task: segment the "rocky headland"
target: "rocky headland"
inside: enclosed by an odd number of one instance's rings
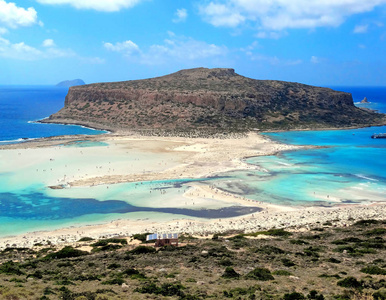
[[[179,71],[169,75],[149,79],[107,83],[100,83],[71,87],[66,98],[64,108],[43,122],[55,123],[78,124],[111,130],[128,129],[151,131],[157,130],[184,131],[196,130],[238,132],[247,130],[341,128],[386,124],[386,115],[357,108],[353,103],[351,94],[337,91],[327,88],[317,87],[296,83],[268,80],[256,80],[239,75],[232,69],[214,69],[199,68]]]

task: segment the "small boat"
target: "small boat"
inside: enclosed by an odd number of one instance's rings
[[[381,138],[386,138],[386,133],[382,133],[378,134],[374,134],[370,137],[374,139]]]

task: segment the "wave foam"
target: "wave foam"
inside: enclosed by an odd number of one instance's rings
[[[379,180],[368,177],[362,174],[355,174],[356,177],[372,181],[377,181],[375,182],[379,181]]]

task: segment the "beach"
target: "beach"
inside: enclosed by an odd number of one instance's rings
[[[130,204],[135,204],[142,207],[181,208],[194,210],[207,209],[218,209],[236,206],[245,207],[258,207],[261,211],[230,218],[210,219],[168,214],[138,212],[133,215],[116,215],[99,221],[66,223],[53,228],[48,227],[38,231],[25,229],[23,233],[12,236],[4,235],[0,238],[0,249],[7,247],[30,247],[37,243],[46,243],[61,244],[74,243],[84,236],[96,238],[131,235],[146,232],[174,232],[205,236],[218,232],[233,230],[250,232],[273,228],[305,228],[326,222],[333,222],[337,225],[351,224],[354,220],[369,218],[380,219],[385,216],[386,206],[384,201],[359,205],[345,205],[341,204],[331,207],[283,206],[249,199],[241,195],[227,192],[217,187],[210,181],[195,181],[231,171],[244,170],[259,170],[259,166],[247,164],[244,160],[249,157],[272,155],[282,152],[313,148],[309,146],[296,146],[279,143],[257,133],[224,138],[152,137],[123,132],[118,132],[95,136],[65,136],[41,139],[19,144],[1,146],[0,155],[1,160],[0,167],[1,173],[7,174],[6,192],[10,193],[37,186],[40,191],[52,197],[81,198],[94,198],[99,201],[104,201],[115,191],[114,187],[133,182],[135,189],[145,189],[145,183],[169,180],[187,180],[187,182],[173,193],[161,188],[150,188],[144,191],[150,196],[131,200]],[[122,193],[116,194],[114,199],[125,201]]]

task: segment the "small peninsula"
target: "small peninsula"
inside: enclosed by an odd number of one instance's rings
[[[233,69],[215,69],[198,68],[179,71],[165,76],[142,80],[93,84],[71,87],[66,98],[64,108],[43,121],[49,123],[77,124],[112,130],[119,129],[193,131],[240,132],[252,130],[280,130],[299,129],[344,128],[386,124],[386,116],[355,107],[351,94],[330,89],[289,82],[251,79],[237,74]]]
[[[85,85],[85,82],[81,79],[76,79],[72,80],[69,80],[63,81],[55,85],[58,87],[69,87],[76,86]]]

